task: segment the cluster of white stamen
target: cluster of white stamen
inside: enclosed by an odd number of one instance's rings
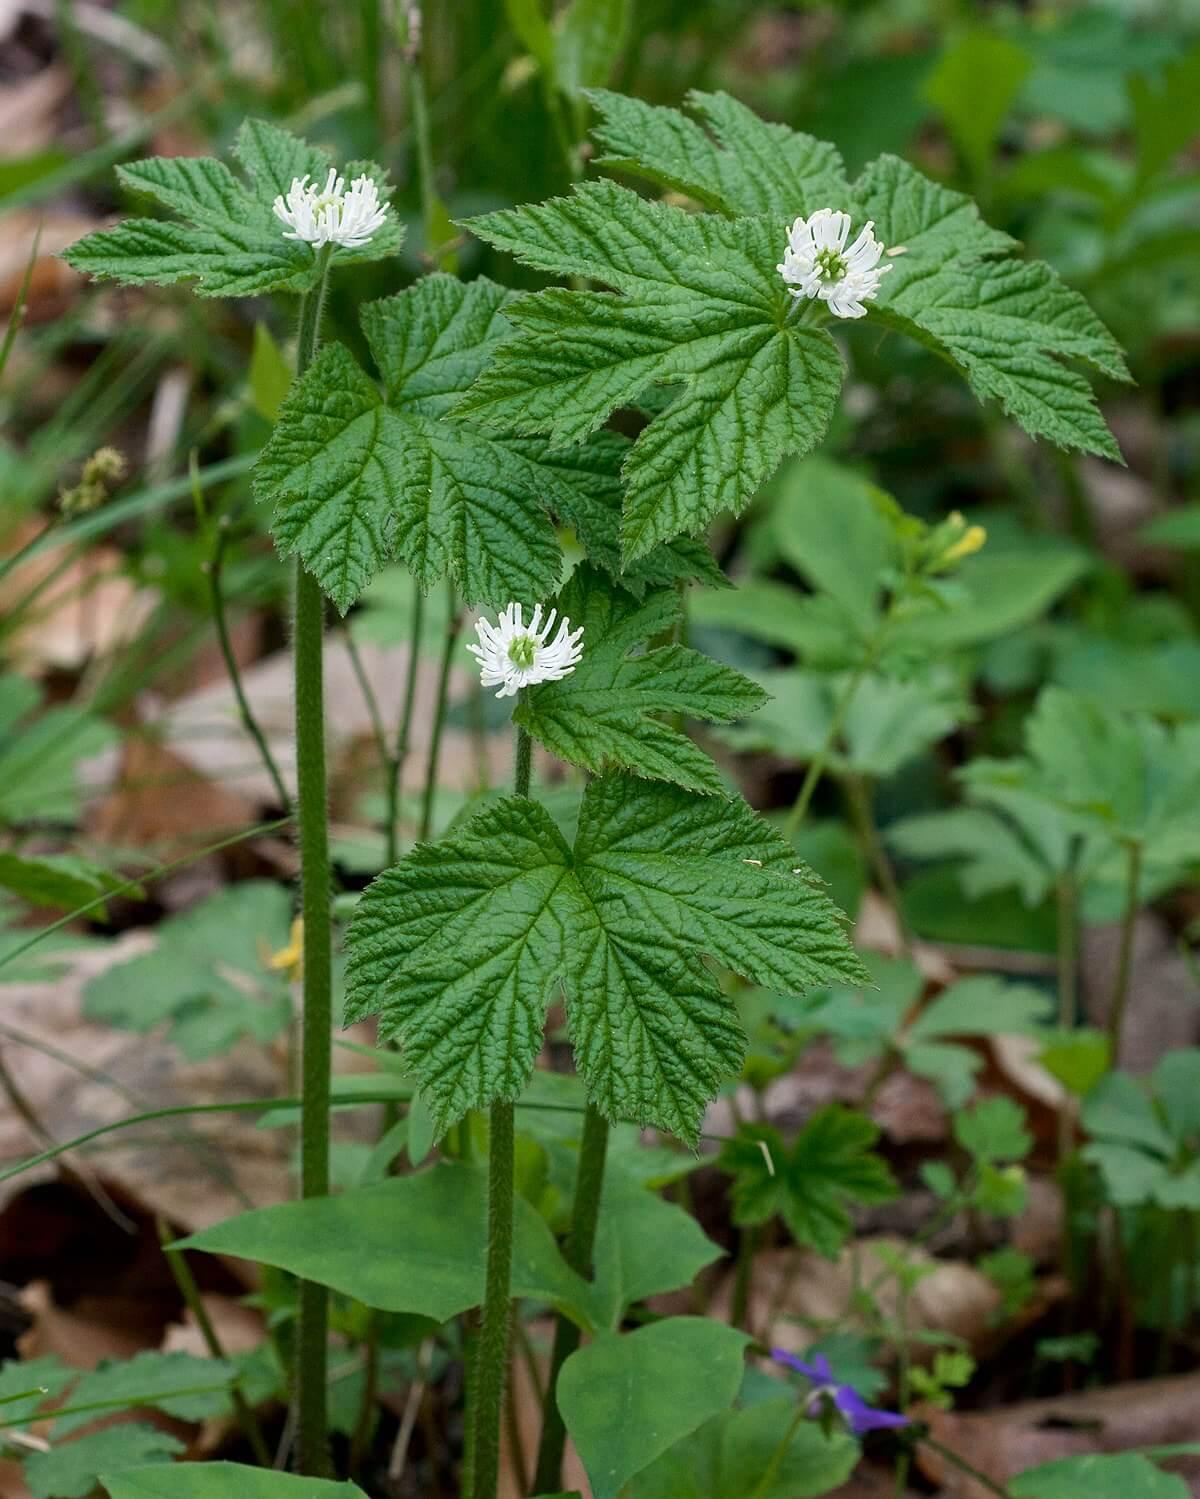
[[[852,221],[846,212],[820,208],[808,218],[797,218],[790,229],[784,259],[777,269],[792,289],[792,296],[823,300],[837,317],[856,318],[866,315],[865,301],[873,299],[878,293],[881,277],[894,267],[878,264],[885,247],[873,236],[874,221],[869,221],[852,244],[846,247]]]
[[[380,204],[378,187],[372,179],[364,175],[354,179],[347,192],[344,179],[331,167],[323,189],[311,184],[308,177],[294,178],[287,195],[275,197],[273,212],[288,228],[283,238],[305,241],[317,248],[330,244],[352,249],[364,247],[386,220],[388,206]]]
[[[480,664],[482,686],[501,686],[496,698],[515,695],[522,688],[542,682],[560,680],[572,672],[582,656],[582,626],[572,633],[569,620],[563,616],[551,641],[557,610],[551,609],[544,622],[542,606],[537,605],[527,626],[524,622],[522,604],[514,602],[505,607],[495,627],[484,618],[475,623],[479,644],[467,645]]]

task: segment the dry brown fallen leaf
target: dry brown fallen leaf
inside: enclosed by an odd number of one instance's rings
[[[123,555],[112,547],[94,546],[69,561],[64,546],[51,546],[12,569],[0,583],[0,613],[26,599],[44,579],[50,580],[27,608],[19,626],[5,636],[5,656],[19,669],[36,675],[48,670],[75,672],[95,658],[104,658],[135,641],[154,608],[155,596],[151,590],[140,588],[123,572]],[[40,521],[18,529],[6,542],[15,549],[42,529]]]
[[[1093,1392],[1076,1392],[1058,1397],[1018,1403],[987,1413],[921,1412],[937,1442],[967,1455],[971,1464],[996,1483],[1002,1483],[1030,1467],[1077,1454],[1122,1452],[1142,1447],[1197,1441],[1200,1437],[1200,1372],[1112,1386]],[[943,1485],[947,1499],[993,1499],[986,1486],[961,1472],[932,1449],[922,1445],[918,1450],[919,1465],[932,1482]],[[1170,1465],[1186,1479],[1193,1493],[1200,1496],[1200,1458],[1185,1458]]]

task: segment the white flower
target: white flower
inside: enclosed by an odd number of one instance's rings
[[[378,187],[373,180],[365,175],[354,178],[347,193],[344,179],[331,167],[323,189],[310,184],[308,175],[299,179],[294,178],[285,199],[282,195],[275,198],[273,212],[290,229],[282,237],[311,243],[316,249],[328,243],[352,249],[362,248],[386,221],[387,205],[380,205]]]
[[[790,228],[784,261],[776,268],[793,289],[791,293],[794,297],[820,298],[836,316],[855,319],[866,314],[864,302],[877,296],[881,276],[892,269],[892,265],[878,266],[884,247],[873,235],[874,221],[869,221],[854,242],[846,248],[852,221],[847,213],[829,209],[818,209],[807,220],[799,216]]]
[[[582,656],[582,627],[571,633],[569,620],[563,616],[553,640],[549,640],[557,612],[551,609],[543,624],[541,604],[537,606],[528,625],[524,625],[522,605],[514,601],[501,614],[495,627],[484,618],[475,623],[479,644],[467,646],[480,663],[482,686],[502,684],[496,698],[515,695],[521,688],[541,682],[559,680],[571,673]]]

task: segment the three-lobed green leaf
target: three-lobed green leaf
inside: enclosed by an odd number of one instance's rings
[[[349,1020],[378,1012],[383,1036],[396,1035],[440,1127],[496,1097],[517,1098],[540,1050],[546,1007],[562,985],[577,1064],[593,1101],[609,1117],[652,1123],[694,1141],[703,1109],[723,1079],[739,1067],[745,1042],[733,1007],[699,957],[701,953],[757,982],[790,992],[833,979],[859,980],[862,970],[844,935],[840,915],[787,844],[742,804],[616,774],[594,780],[586,790],[572,847],[540,806],[519,796],[498,802],[440,844],[420,846],[366,890],[349,931]]]
[[[194,279],[199,296],[252,296],[271,291],[305,292],[315,284],[317,261],[311,244],[285,238],[286,227],[271,211],[275,196],[287,193],[293,179],[308,176],[322,183],[332,164],[327,154],[278,127],[259,120],[246,120],[239,131],[233,150],[250,179],[244,183],[216,158],[157,157],[117,167],[122,185],[174,211],[184,221],[132,217],[109,229],[89,235],[65,252],[66,261],[81,272],[130,284],[160,284]],[[336,263],[376,259],[396,253],[403,242],[403,228],[393,212],[367,245],[356,250],[335,249]],[[372,162],[353,162],[341,169],[347,180],[362,174],[373,178],[386,196],[386,174]]]
[[[577,442],[657,383],[680,387],[638,437],[625,463],[624,555],[632,560],[672,535],[697,533],[720,509],[739,511],[785,455],[810,451],[825,434],[841,384],[842,362],[829,332],[796,311],[777,269],[791,219],[820,207],[840,208],[873,222],[893,256],[870,316],[915,338],[953,363],[981,400],[993,398],[1029,432],[1063,447],[1121,457],[1083,375],[1062,361],[1078,361],[1115,380],[1129,379],[1119,348],[1084,300],[1043,263],[1007,260],[1016,243],[984,223],[971,199],[941,187],[898,158],[882,156],[851,187],[835,148],[760,120],[725,95],[692,95],[690,102],[714,132],[674,110],[599,92],[593,96],[604,117],[597,139],[610,151],[604,162],[695,198],[709,213],[648,201],[606,180],[577,185],[571,196],[469,220],[473,233],[539,270],[562,276],[587,276],[616,293],[552,289],[516,302],[507,313],[516,335],[503,344],[460,409],[487,424]]]
[[[712,761],[681,730],[648,715],[676,714],[723,724],[761,707],[767,696],[752,680],[682,645],[670,644],[642,650],[644,643],[675,629],[683,611],[677,590],[649,592],[640,602],[587,563],[577,568],[555,602],[560,614],[584,630],[582,659],[568,677],[532,687],[522,694],[514,720],[556,756],[593,772],[622,767],[647,778],[669,781],[699,792],[719,794],[726,788]]]

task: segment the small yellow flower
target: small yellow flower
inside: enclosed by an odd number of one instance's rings
[[[303,918],[297,917],[292,921],[288,944],[284,947],[266,958],[266,966],[273,971],[284,972],[290,982],[299,982],[303,972]]]
[[[940,556],[939,563],[945,565],[959,561],[979,551],[986,544],[987,534],[985,528],[975,523],[967,527],[961,536]]]

